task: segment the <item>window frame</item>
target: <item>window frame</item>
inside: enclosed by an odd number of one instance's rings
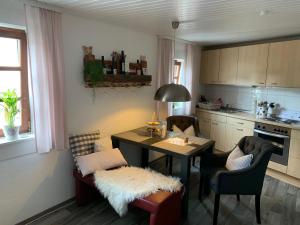
[[[30,116],[29,92],[28,89],[28,68],[27,45],[27,38],[25,30],[9,28],[4,27],[0,27],[0,37],[18,39],[20,42],[20,66],[18,67],[0,66],[0,71],[20,71],[21,85],[21,109],[22,107],[21,116],[21,122],[20,133],[25,133],[30,132],[31,127]],[[1,126],[0,129],[0,137],[4,136]]]

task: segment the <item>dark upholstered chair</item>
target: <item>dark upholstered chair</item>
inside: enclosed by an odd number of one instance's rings
[[[200,137],[200,133],[199,124],[198,118],[194,116],[181,115],[177,115],[175,116],[171,116],[167,117],[167,130],[169,131],[173,131],[173,125],[176,125],[183,133],[188,127],[193,126],[195,135],[196,137]],[[169,174],[172,174],[172,164],[173,160],[171,156],[169,156],[165,159],[167,159],[166,163],[169,168]],[[195,165],[195,157],[193,157],[193,163],[191,164]]]
[[[193,126],[195,134],[195,136],[199,137],[200,136],[200,132],[198,118],[193,116],[179,115],[177,116],[169,116],[167,119],[167,129],[168,131],[172,131],[173,125],[176,125],[181,131],[185,131],[188,127]]]
[[[215,193],[213,224],[217,225],[217,220],[219,208],[220,196],[222,194],[237,195],[239,201],[239,195],[255,195],[256,218],[259,225],[261,223],[260,212],[260,198],[264,180],[266,169],[272,153],[278,151],[278,148],[270,143],[258,137],[248,136],[241,139],[238,144],[239,148],[246,154],[253,154],[254,157],[250,167],[245,169],[229,171],[225,168],[227,158],[230,152],[221,154],[213,153],[201,156],[200,171],[199,200],[201,199],[202,191],[207,184]]]

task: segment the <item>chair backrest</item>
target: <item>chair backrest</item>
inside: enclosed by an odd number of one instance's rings
[[[95,148],[95,142],[100,139],[100,131],[98,130],[96,131],[81,134],[73,135],[69,136],[69,142],[70,150],[72,151],[73,157],[75,164],[79,170],[77,163],[76,157],[85,155],[93,153]]]
[[[169,116],[167,119],[167,129],[168,131],[172,131],[173,129],[173,125],[175,125],[183,132],[189,127],[192,125],[194,129],[195,136],[199,137],[200,136],[200,132],[198,118],[194,116],[178,115],[174,116]]]
[[[273,145],[269,142],[261,138],[253,136],[246,136],[241,139],[238,144],[239,148],[245,153],[243,154],[253,154],[253,160],[251,165],[249,169],[252,170],[253,175],[255,175],[255,185],[258,192],[262,190],[263,182],[268,164],[271,157],[272,153],[278,151],[278,147]]]

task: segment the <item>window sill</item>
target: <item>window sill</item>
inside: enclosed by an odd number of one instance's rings
[[[35,137],[33,133],[24,133],[26,134],[21,134],[17,140],[9,141],[4,138],[0,138],[0,162],[4,160],[7,160],[16,158],[30,154],[36,153],[36,148],[34,139]]]
[[[33,133],[23,133],[25,134],[20,134],[18,139],[14,140],[7,140],[3,137],[4,138],[0,138],[0,146],[8,145],[12,144],[17,143],[28,141],[34,139],[34,137],[35,137]]]

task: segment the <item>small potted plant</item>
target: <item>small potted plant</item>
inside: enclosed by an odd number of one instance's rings
[[[17,95],[16,90],[7,90],[7,91],[0,94],[0,105],[4,112],[4,116],[5,124],[3,128],[4,135],[7,140],[13,140],[18,139],[20,126],[16,126],[15,124],[15,120],[17,115],[20,111],[18,108],[18,102],[20,99]]]

